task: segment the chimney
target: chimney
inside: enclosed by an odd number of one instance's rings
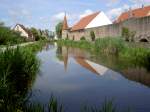
[[[129,11],[129,18],[132,18],[133,16],[132,12],[132,8],[130,6]]]
[[[144,8],[144,4],[142,4],[142,10]]]

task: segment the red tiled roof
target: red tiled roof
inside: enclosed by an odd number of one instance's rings
[[[97,12],[95,13],[94,13],[85,17],[84,17],[76,24],[72,27],[71,31],[74,31],[84,29],[96,16],[101,12]]]
[[[126,12],[122,13],[119,17],[115,22],[118,22],[116,23],[129,19],[130,17],[130,12],[132,16],[133,17],[138,18],[148,16],[150,16],[150,6],[146,6],[146,7],[136,9]]]

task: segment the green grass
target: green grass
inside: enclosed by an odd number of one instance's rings
[[[117,54],[125,47],[125,43],[122,39],[118,38],[112,38],[114,37],[110,38],[109,37],[107,38],[101,38],[96,40],[95,42],[95,46],[94,46],[96,51],[99,52],[110,54]]]
[[[67,40],[59,40],[56,42],[60,45],[64,45],[73,47],[86,48],[91,48],[92,47],[92,43],[89,42],[85,40],[77,41],[69,40],[65,39]]]

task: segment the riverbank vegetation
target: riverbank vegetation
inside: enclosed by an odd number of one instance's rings
[[[35,55],[35,54],[32,53],[32,51],[26,48],[19,48],[19,47],[15,49],[6,49],[5,51],[1,51],[0,54],[0,64],[1,62],[0,71],[0,110],[3,112],[13,112],[17,111],[18,107],[22,105],[25,102],[27,94],[28,89],[30,88],[35,78],[35,76],[39,68],[39,62]]]
[[[118,59],[132,63],[135,65],[139,65],[147,69],[148,70],[150,70],[150,50],[149,48],[138,45],[133,46],[126,42],[122,39],[118,37],[119,38],[113,38],[107,37],[109,38],[104,38],[96,39],[95,42],[91,42],[84,40],[77,41],[67,40],[69,39],[63,40],[58,40],[58,44],[72,47],[77,47],[87,49],[93,53],[91,54],[96,54],[108,56],[106,55],[114,55],[118,57]],[[133,44],[135,43],[130,43]]]
[[[46,42],[41,41],[33,44],[27,45],[29,46],[25,46],[14,48],[9,48],[9,47],[5,50],[1,50],[0,53],[0,64],[1,62],[0,71],[0,111],[5,112],[16,112],[20,111],[22,112],[23,107],[24,109],[25,104],[29,97],[28,92],[29,92],[36,77],[36,75],[39,70],[40,59],[39,61],[36,56],[36,52],[40,50],[44,44]]]

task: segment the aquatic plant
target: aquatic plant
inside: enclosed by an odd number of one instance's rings
[[[85,106],[82,110],[82,112],[117,112],[117,110],[115,106],[114,105],[113,101],[111,100],[105,100],[105,101],[101,106],[97,107],[94,106],[94,107]]]
[[[108,37],[104,38],[100,38],[95,41],[95,49],[97,52],[101,52],[109,54],[118,54],[125,46],[125,42],[121,39],[119,38]]]
[[[57,99],[53,96],[51,96],[48,107],[49,112],[63,112],[63,105],[58,103]]]

